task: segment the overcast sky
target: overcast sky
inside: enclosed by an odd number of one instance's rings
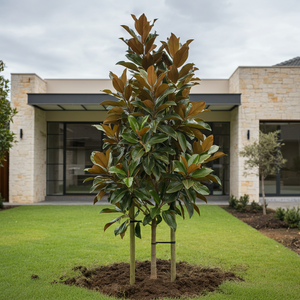
[[[143,12],[151,20],[158,18],[154,28],[160,36],[156,39],[158,44],[169,36],[171,32],[180,37],[183,43],[188,39],[195,39],[190,46],[189,61],[195,63],[199,69],[197,76],[201,78],[228,78],[238,66],[270,66],[300,55],[300,0],[153,0],[149,1],[139,0],[70,0],[0,0],[0,60],[4,61],[7,67],[4,73],[5,78],[10,79],[10,73],[35,73],[44,78],[107,78],[110,70],[120,75],[123,67],[114,64],[121,60],[126,60],[125,56],[126,46],[118,37],[130,37],[120,25],[127,25],[134,29],[133,21],[130,14],[140,16]]]

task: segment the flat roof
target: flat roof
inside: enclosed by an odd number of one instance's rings
[[[67,94],[45,93],[28,93],[28,104],[39,109],[47,111],[105,111],[108,109],[103,105],[100,104],[106,100],[111,100],[116,101],[115,97],[105,94]],[[202,101],[206,101],[206,107],[212,111],[229,111],[237,106],[241,105],[241,94],[201,94],[189,94],[190,101],[195,102]]]

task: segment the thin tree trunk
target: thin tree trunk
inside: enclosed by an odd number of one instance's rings
[[[262,181],[262,189],[263,203],[263,215],[266,215],[266,211],[265,198],[264,182],[264,177],[263,176],[261,177],[262,179],[261,183]]]
[[[176,256],[175,239],[175,232],[171,227],[170,232],[170,238],[172,243],[171,244],[171,282],[174,282],[176,278]],[[175,215],[174,216],[175,218]]]
[[[130,285],[136,284],[135,283],[135,223],[133,222],[131,222],[130,227]],[[129,212],[130,220],[133,221],[134,221],[134,205],[132,205]]]
[[[156,217],[152,220],[151,229],[151,274],[150,279],[157,279],[157,272],[156,255],[156,229],[157,225],[156,221]]]

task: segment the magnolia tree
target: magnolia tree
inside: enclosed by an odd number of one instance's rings
[[[108,193],[108,200],[116,209],[106,208],[100,213],[115,213],[120,215],[104,226],[104,230],[116,222],[121,223],[114,231],[115,235],[120,235],[122,239],[130,227],[131,255],[131,276],[130,283],[134,284],[135,258],[135,247],[134,236],[141,238],[141,226],[151,225],[151,278],[157,278],[156,259],[156,228],[163,221],[171,228],[171,282],[176,278],[175,246],[176,216],[181,216],[184,220],[186,212],[190,218],[196,212],[200,215],[199,209],[195,204],[197,197],[206,202],[205,195],[209,195],[209,190],[204,183],[211,182],[221,183],[218,177],[213,174],[213,170],[204,165],[208,162],[219,158],[225,154],[218,152],[219,147],[213,144],[213,137],[202,134],[201,129],[212,130],[198,115],[205,111],[205,101],[191,102],[189,98],[190,89],[200,80],[194,77],[194,73],[197,69],[193,63],[187,63],[190,40],[182,44],[174,34],[157,49],[155,42],[158,35],[150,32],[156,20],[151,25],[144,14],[138,19],[133,15],[136,32],[125,25],[121,26],[131,35],[130,39],[121,39],[128,45],[127,58],[129,62],[121,61],[116,64],[126,67],[120,77],[110,72],[110,76],[115,92],[108,90],[103,91],[116,98],[117,101],[105,101],[100,104],[108,106],[108,116],[101,125],[95,125],[97,129],[102,130],[106,135],[104,147],[107,152],[93,152],[91,156],[93,167],[87,171],[98,175],[87,179],[93,181],[92,192],[96,191],[95,203]],[[130,78],[127,77],[127,69],[130,73]],[[138,214],[140,220],[136,220]]]
[[[276,131],[272,132],[266,134],[260,131],[259,134],[259,141],[256,141],[252,144],[244,146],[243,150],[240,153],[241,156],[246,158],[244,166],[245,171],[244,174],[247,175],[252,174],[256,174],[261,177],[261,182],[263,201],[263,214],[266,215],[266,206],[265,195],[264,182],[265,178],[269,175],[275,174],[280,170],[287,160],[283,158],[281,151],[281,146],[283,145],[278,138],[280,131]]]

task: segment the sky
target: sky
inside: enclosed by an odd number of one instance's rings
[[[300,0],[153,0],[149,1],[139,0],[47,0],[0,0],[0,59],[5,62],[6,68],[2,75],[9,80],[11,73],[35,73],[42,78],[108,78],[109,70],[121,76],[123,67],[114,65],[119,61],[127,60],[125,56],[127,47],[119,38],[129,38],[129,34],[119,25],[125,25],[135,28],[131,14],[138,16],[145,13],[149,21],[158,18],[153,29],[160,35],[156,41],[158,45],[173,33],[180,38],[182,43],[189,39],[195,39],[190,45],[189,62],[194,62],[199,69],[196,75],[202,79],[211,78],[229,78],[238,66],[271,66],[300,55]]]

